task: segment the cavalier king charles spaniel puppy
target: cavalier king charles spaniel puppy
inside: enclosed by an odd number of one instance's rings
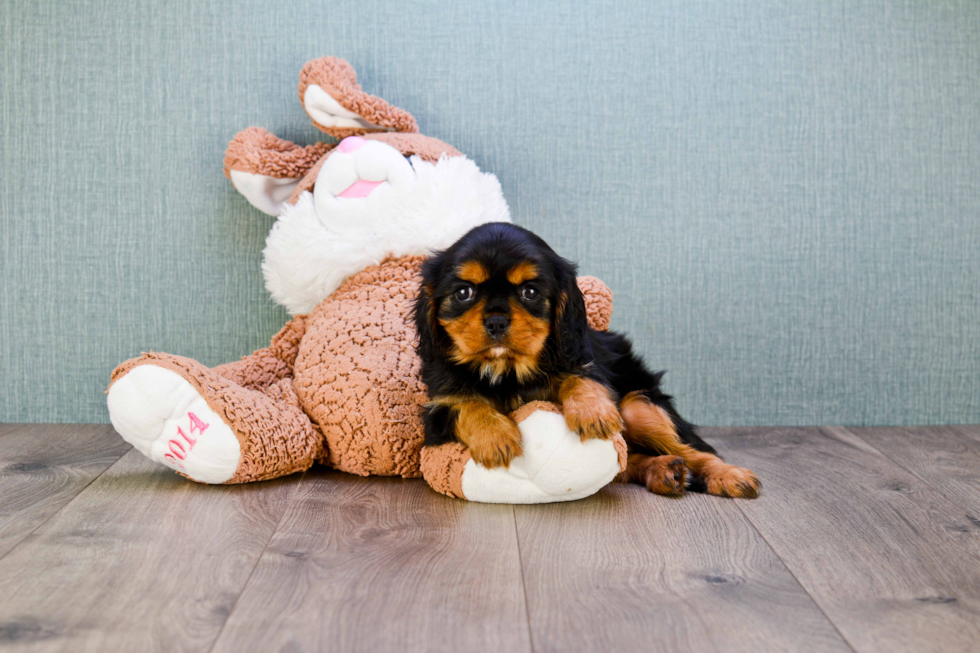
[[[539,236],[510,223],[488,223],[471,230],[453,245],[423,263],[421,288],[414,308],[423,378],[431,398],[424,411],[425,446],[434,446],[456,440],[467,446],[474,460],[487,467],[506,466],[523,451],[518,427],[505,415],[528,402],[539,400],[560,403],[567,425],[583,439],[608,438],[622,431],[629,450],[627,470],[617,480],[642,484],[655,494],[678,495],[689,489],[721,496],[755,498],[762,484],[751,471],[725,463],[676,411],[670,397],[659,388],[663,372],[652,373],[635,353],[630,340],[622,334],[594,330],[588,325],[584,300],[576,280],[576,266],[556,254]]]

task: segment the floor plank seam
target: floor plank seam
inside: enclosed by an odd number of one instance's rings
[[[228,623],[233,615],[239,604],[241,597],[246,590],[253,576],[255,571],[261,563],[265,553],[269,545],[281,526],[282,522],[289,510],[289,503],[298,486],[302,483],[308,471],[304,471],[302,475],[288,494],[285,499],[286,505],[270,535],[257,558],[253,567],[238,593],[233,604],[207,652],[211,653],[217,645]]]
[[[525,603],[525,612],[529,643],[531,653],[535,651],[533,630],[530,618],[530,609],[526,586],[525,573],[521,548],[519,529],[517,525],[516,506],[512,505],[511,508],[514,521],[515,534],[518,557],[518,561],[520,569],[522,590]]]
[[[121,461],[123,457],[130,453],[134,449],[130,448],[124,452],[113,462],[87,482],[75,495],[22,537],[14,546],[0,556],[0,561],[17,549],[38,530],[44,526],[82,495],[93,483],[105,474]]]
[[[859,653],[857,648],[852,644],[827,613],[815,596],[810,592],[772,544],[759,529],[751,518],[738,503],[741,500],[735,499],[729,499],[734,502],[739,511],[759,536],[773,554],[779,561],[801,589],[810,599],[848,648],[855,653]]]
[[[802,590],[810,599],[816,607],[838,634],[843,642],[855,653],[858,653],[857,649],[845,636],[834,621],[827,613],[824,608],[806,587],[769,540],[765,536],[755,523],[738,502],[738,500],[732,499],[739,511],[756,532],[772,553],[779,561]]]

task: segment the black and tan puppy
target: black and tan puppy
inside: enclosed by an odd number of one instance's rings
[[[425,410],[426,446],[433,446],[457,439],[468,447],[473,459],[487,467],[506,466],[522,452],[520,432],[505,414],[532,400],[560,402],[568,427],[585,438],[608,438],[622,430],[630,452],[627,469],[619,480],[637,482],[660,494],[681,494],[686,487],[722,496],[755,498],[762,484],[751,471],[724,463],[675,410],[670,397],[660,390],[661,373],[650,373],[625,335],[592,330],[587,321],[584,299],[576,282],[576,266],[557,255],[541,238],[523,228],[507,223],[489,223],[473,229],[453,245],[426,261],[422,270],[423,279],[415,310],[423,377],[431,399]]]

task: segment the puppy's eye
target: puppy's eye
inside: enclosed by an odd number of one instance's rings
[[[469,286],[464,286],[466,287],[459,288],[454,294],[455,299],[460,302],[467,302],[473,299],[475,293],[473,288]]]
[[[538,290],[534,287],[526,286],[521,289],[520,295],[522,299],[529,301],[533,301],[537,299],[540,295]]]

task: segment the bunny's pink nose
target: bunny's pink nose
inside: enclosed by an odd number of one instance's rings
[[[367,142],[363,138],[356,136],[351,136],[342,140],[339,145],[340,150],[345,153],[350,153],[355,151],[362,147]]]

